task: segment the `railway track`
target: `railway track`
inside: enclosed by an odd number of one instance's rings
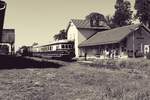
[[[30,59],[41,62],[42,61],[48,62],[52,62],[63,66],[67,66],[69,64],[73,62],[74,61],[65,61],[53,59],[42,58],[34,57],[25,57],[26,59]]]

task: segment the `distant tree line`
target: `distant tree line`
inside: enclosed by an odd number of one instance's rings
[[[65,29],[61,30],[60,29],[59,33],[54,35],[54,40],[60,40],[67,39],[67,33]]]
[[[135,0],[135,8],[137,11],[136,16],[135,14],[136,18],[138,18],[140,21],[141,22],[150,28],[150,0]]]
[[[116,0],[116,3],[114,7],[115,8],[115,12],[113,16],[106,16],[106,19],[109,26],[110,24],[111,29],[112,28],[123,26],[132,24],[133,20],[137,19],[142,23],[146,25],[146,26],[150,28],[150,0],[135,0],[135,4],[134,7],[136,11],[137,11],[135,15],[133,15],[133,11],[131,11],[131,3],[127,0]]]

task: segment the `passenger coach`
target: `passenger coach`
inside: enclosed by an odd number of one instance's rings
[[[74,42],[66,40],[60,40],[62,41],[57,41],[53,43],[45,45],[39,46],[35,46],[30,48],[29,51],[32,52],[33,57],[34,56],[48,58],[57,58],[70,59],[74,57],[75,56],[74,49]]]

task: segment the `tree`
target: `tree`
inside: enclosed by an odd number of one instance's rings
[[[35,46],[39,44],[36,42],[35,41],[32,45],[33,48]]]
[[[106,26],[106,20],[104,16],[104,15],[101,14],[96,12],[93,12],[91,13],[85,17],[85,19],[90,21],[90,25],[93,27],[97,27]]]
[[[107,15],[105,19],[106,19],[106,21],[107,25],[111,28],[115,28],[116,27],[114,23],[113,22],[113,17],[109,15]]]
[[[85,17],[87,21],[88,20],[92,20],[90,19],[94,20],[97,20],[106,21],[104,15],[101,14],[96,12],[93,12],[91,13]]]
[[[140,22],[141,22],[150,28],[150,0],[135,0],[135,9],[137,10],[136,17],[139,18]]]
[[[58,34],[54,35],[54,39],[56,40],[60,40],[67,39],[67,33],[65,29],[61,30],[60,31]]]
[[[113,17],[113,22],[117,28],[119,25],[119,27],[127,25],[130,25],[132,22],[132,17],[133,11],[131,11],[131,3],[130,2],[125,0],[126,1],[122,0],[117,0],[115,5],[115,9],[116,9],[115,13]]]

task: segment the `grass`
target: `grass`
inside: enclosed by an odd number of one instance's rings
[[[150,61],[146,60],[142,60],[116,61],[110,60],[112,61],[95,61],[94,63],[86,64],[74,62],[68,63],[65,66],[57,68],[54,68],[50,65],[49,68],[35,68],[13,69],[4,69],[0,70],[0,99],[3,100],[59,100],[150,100]]]

